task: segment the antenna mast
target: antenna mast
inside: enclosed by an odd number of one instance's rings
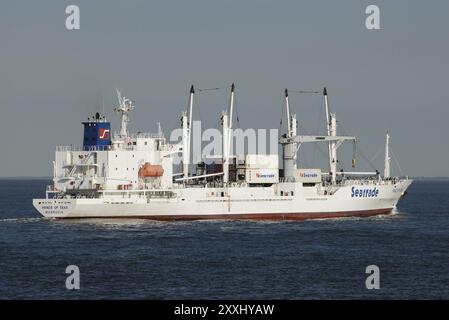
[[[120,136],[126,137],[128,134],[127,125],[129,121],[129,114],[134,108],[133,102],[129,99],[122,95],[119,89],[117,89],[116,88],[119,105],[118,107],[114,108],[114,111],[120,113],[121,115],[121,123]]]

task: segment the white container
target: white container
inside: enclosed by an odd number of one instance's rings
[[[321,181],[321,169],[298,169],[297,172],[297,179],[299,182],[310,183],[320,183]]]
[[[245,159],[246,161],[246,168],[249,169],[277,169],[279,168],[278,159],[278,155],[274,154],[247,154]]]
[[[271,183],[277,183],[279,180],[279,170],[277,169],[248,169],[247,168],[245,178],[246,176],[246,182],[248,183],[257,184],[262,183],[260,184]]]

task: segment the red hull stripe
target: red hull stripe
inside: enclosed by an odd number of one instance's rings
[[[137,216],[122,216],[102,217],[98,216],[82,217],[67,217],[73,219],[98,218],[104,218],[111,219],[109,218],[128,219],[146,219],[162,221],[175,221],[198,220],[278,220],[298,220],[321,219],[331,218],[352,217],[368,217],[378,215],[390,214],[393,209],[389,208],[386,209],[367,210],[359,211],[350,211],[321,213],[262,213],[240,214],[213,214],[191,215],[159,215]],[[63,220],[68,218],[59,218]]]

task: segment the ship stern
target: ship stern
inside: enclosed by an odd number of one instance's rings
[[[33,199],[33,205],[38,212],[43,216],[47,218],[65,218],[69,217],[75,206],[75,199]]]

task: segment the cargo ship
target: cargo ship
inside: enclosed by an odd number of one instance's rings
[[[338,135],[336,114],[330,111],[326,87],[322,92],[325,109],[324,135],[299,135],[296,115],[291,113],[288,90],[284,91],[287,131],[278,138],[283,154],[254,154],[234,155],[232,147],[235,87],[233,83],[230,87],[230,100],[228,109],[221,113],[222,151],[211,165],[202,161],[191,165],[192,122],[195,88],[191,86],[186,110],[181,115],[182,138],[180,142],[170,143],[160,128],[157,133],[129,133],[130,113],[135,109],[134,102],[117,90],[118,104],[114,111],[119,114],[121,124],[118,132],[112,133],[111,123],[99,112],[82,123],[84,131],[83,142],[80,146],[57,146],[53,163],[53,184],[48,186],[44,198],[33,199],[33,205],[43,217],[60,219],[77,218],[140,218],[160,220],[245,219],[268,220],[296,220],[347,217],[364,217],[391,213],[412,182],[408,177],[392,177],[390,171],[389,134],[386,135],[384,169],[382,174],[377,170],[370,172],[344,171],[339,168],[338,149],[344,142],[355,143],[356,137]],[[329,168],[302,168],[298,163],[298,154],[301,144],[321,143],[327,147]],[[174,160],[177,157],[183,161],[177,166]]]

